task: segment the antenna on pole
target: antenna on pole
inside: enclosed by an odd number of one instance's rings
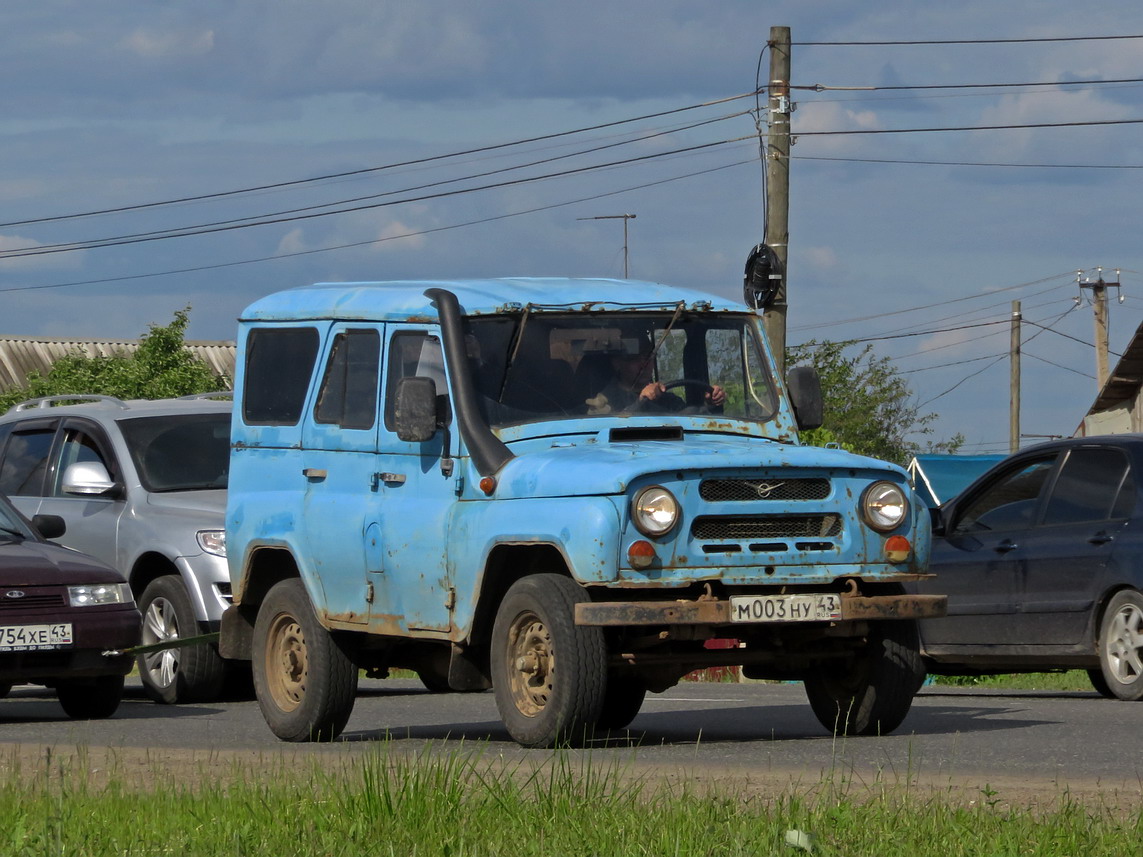
[[[637,217],[638,215],[631,213],[625,214],[576,218],[580,221],[593,220],[622,219],[624,236],[623,245],[624,267],[624,279],[628,278],[628,221]]]

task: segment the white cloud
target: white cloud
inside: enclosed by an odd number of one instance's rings
[[[19,256],[12,258],[0,258],[0,272],[9,271],[27,271],[31,270],[46,271],[58,270],[63,271],[82,268],[84,251],[72,251],[59,253],[45,253],[38,255]],[[31,250],[44,246],[42,242],[11,235],[0,235],[0,252]]]
[[[139,28],[134,30],[121,40],[120,47],[142,58],[153,59],[202,56],[211,52],[214,46],[215,36],[213,30],[183,31],[171,31],[165,32]]]

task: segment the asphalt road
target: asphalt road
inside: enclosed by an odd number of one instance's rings
[[[863,783],[919,783],[968,789],[1111,795],[1137,800],[1143,792],[1143,769],[1137,749],[1143,718],[1143,704],[1106,700],[1093,693],[1000,692],[930,686],[922,689],[901,729],[886,737],[834,738],[813,717],[800,685],[684,683],[664,694],[650,695],[627,734],[575,753],[593,760],[714,780],[730,779],[809,784],[840,776]],[[152,704],[129,679],[128,695],[114,719],[78,723],[67,718],[49,692],[31,687],[17,688],[0,705],[0,757],[11,744],[39,753],[45,748],[106,748],[123,753],[143,750],[151,761],[175,754],[235,752],[265,756],[281,751],[306,754],[361,754],[383,746],[387,752],[479,752],[509,761],[542,759],[550,753],[523,749],[511,742],[500,723],[492,694],[430,694],[413,680],[366,681],[362,685],[352,718],[338,743],[319,745],[284,745],[270,734],[254,700],[170,707]]]

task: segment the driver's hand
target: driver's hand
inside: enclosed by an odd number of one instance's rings
[[[726,396],[724,389],[717,385],[714,385],[709,392],[706,393],[705,397],[706,401],[715,406],[721,406],[724,404]]]
[[[640,398],[651,401],[655,401],[666,392],[665,386],[660,382],[653,382],[646,385],[640,393]]]

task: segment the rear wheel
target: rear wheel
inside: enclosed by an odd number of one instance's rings
[[[116,712],[122,700],[124,689],[124,677],[119,675],[98,677],[93,680],[83,680],[60,682],[56,687],[57,698],[68,717],[81,720],[102,719],[110,717]]]
[[[1134,590],[1124,590],[1115,594],[1108,603],[1101,625],[1098,646],[1102,677],[1107,688],[1106,696],[1132,701],[1143,699],[1143,595]]]
[[[1103,675],[1101,669],[1090,669],[1086,671],[1089,679],[1094,689],[1102,696],[1106,698],[1116,698]]]
[[[277,583],[267,595],[258,613],[254,628],[252,670],[256,695],[265,720],[274,734],[285,741],[328,741],[338,737],[347,722],[354,704],[359,671],[331,634],[318,622],[302,580],[295,578]]]
[[[508,591],[498,609],[492,637],[491,664],[494,691],[498,709],[511,737],[525,747],[551,747],[561,744],[580,744],[590,737],[603,712],[606,687],[606,646],[601,628],[574,625],[574,605],[589,600],[583,589],[570,578],[556,574],[536,574],[518,580]]]
[[[200,644],[178,648],[173,648],[139,655],[136,663],[146,694],[156,702],[168,704],[213,701],[222,693],[225,676],[225,663],[213,644]],[[139,605],[143,617],[141,645],[165,643],[197,635],[199,630],[190,600],[178,575],[167,575],[155,579],[145,589]]]
[[[913,698],[924,681],[925,671],[919,652],[915,623],[904,621],[889,621],[872,626],[865,650],[848,667],[823,667],[805,679],[805,688],[812,710],[822,725],[836,734],[857,735],[889,734],[901,724],[910,709]]]

